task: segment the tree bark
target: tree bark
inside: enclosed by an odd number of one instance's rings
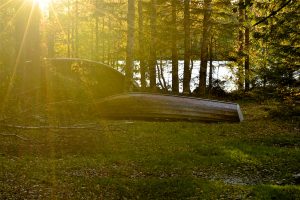
[[[183,85],[183,93],[185,94],[189,94],[190,92],[190,78],[191,74],[190,69],[190,48],[191,50],[190,39],[190,0],[184,0],[184,66]]]
[[[144,91],[146,87],[146,69],[145,54],[144,56],[145,50],[145,44],[144,31],[144,27],[143,6],[143,2],[142,0],[138,0],[138,11],[139,19],[138,17],[139,32],[138,30],[139,38],[139,52],[140,68],[141,80],[140,78],[141,84],[141,89]]]
[[[210,30],[211,28],[210,23],[210,19],[212,10],[211,5],[212,0],[204,0],[204,10],[203,29],[202,37],[201,56],[201,62],[199,84],[199,95],[205,95],[206,91],[206,79],[207,71],[208,53],[208,40],[210,36]]]
[[[160,76],[162,80],[163,85],[163,89],[165,93],[166,91],[167,93],[168,89],[164,75],[163,64],[163,60],[162,55],[161,57],[160,55],[160,59],[159,72],[157,73],[160,73]],[[161,55],[161,51],[160,54]]]
[[[70,58],[71,56],[71,31],[70,29],[72,28],[73,31],[73,21],[71,18],[70,13],[70,0],[68,0],[67,3],[67,12],[68,18],[67,33],[67,57]],[[71,25],[72,27],[70,27],[70,23]]]
[[[53,30],[52,29],[52,28],[48,32],[48,43],[47,48],[48,46],[48,52],[47,54],[48,58],[52,58],[55,57],[55,49],[54,51],[55,43],[55,34]],[[49,22],[51,25],[50,27],[54,27],[53,26],[53,14],[54,14],[52,9],[49,9]]]
[[[165,81],[162,63],[162,58],[160,59],[160,63],[161,64],[157,65],[157,72],[158,78],[157,76],[160,85],[162,89],[162,91],[166,92],[168,91],[167,88],[166,81]]]
[[[243,90],[244,86],[244,68],[243,64],[244,54],[244,30],[243,32],[244,26],[243,27],[244,19],[244,0],[239,0],[239,29],[238,40],[239,44],[238,51],[238,72],[237,76],[238,80],[238,88],[239,90]]]
[[[151,90],[155,91],[156,89],[156,63],[157,65],[156,50],[157,39],[156,24],[157,17],[156,4],[156,0],[151,0],[150,25],[151,36],[150,53],[150,60],[149,64],[150,64],[149,68],[150,82],[150,86]]]
[[[246,25],[245,30],[245,91],[249,91],[250,87],[250,74],[249,76],[250,68],[250,58],[249,54],[250,46],[250,30],[249,25]],[[246,0],[245,3],[246,7],[245,12],[245,20],[248,24],[248,9],[250,5],[250,0]]]
[[[79,29],[78,31],[79,27],[79,13],[78,4],[78,0],[75,0],[75,28],[74,26],[75,30],[75,39],[74,37],[75,43],[74,41],[75,49],[74,55],[77,59],[79,55]]]
[[[106,63],[105,54],[105,42],[104,38],[105,34],[104,35],[105,27],[105,16],[103,16],[102,19],[102,31],[101,29],[102,35],[102,62],[105,63]]]
[[[176,7],[177,1],[175,0],[173,0],[171,1],[172,5],[172,26],[171,30],[172,30],[171,34],[172,40],[172,92],[176,94],[180,93],[179,92],[179,87],[178,68],[178,61],[177,42],[177,20]]]
[[[212,87],[212,83],[213,77],[212,79],[213,73],[213,66],[214,68],[213,63],[213,38],[212,36],[210,42],[209,47],[209,51],[210,63],[209,78],[209,92],[211,92]]]
[[[112,46],[111,39],[111,32],[109,31],[107,35],[106,42],[107,40],[107,64],[110,65],[111,65],[111,44]],[[107,26],[108,24],[108,30],[112,30],[111,21],[112,20],[109,20]],[[134,34],[134,29],[133,27],[133,30],[131,30]],[[134,40],[133,38],[133,42],[134,44]],[[132,26],[132,24],[130,25]],[[133,25],[134,26],[134,23]]]
[[[30,2],[21,2],[16,17],[15,32],[16,30],[16,51],[17,53],[15,66],[19,72],[21,77],[22,83],[22,89],[25,91],[31,89],[35,87],[41,88],[42,80],[42,69],[41,64],[40,31],[40,23],[41,15],[39,7],[37,3],[29,1]],[[36,94],[32,96],[32,101],[41,100],[42,90],[37,90]]]
[[[132,85],[134,60],[134,38],[135,18],[135,0],[128,0],[128,6],[127,25],[127,41],[126,60],[125,79],[125,91],[132,91]]]
[[[97,0],[95,2],[95,9],[96,7],[95,14],[95,54],[94,52],[95,56],[95,60],[98,60],[99,58],[99,18],[98,13],[99,5]]]

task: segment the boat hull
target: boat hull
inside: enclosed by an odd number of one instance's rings
[[[99,113],[100,117],[110,119],[121,119],[144,120],[153,120],[176,121],[193,121],[216,122],[239,122],[243,120],[243,116],[238,104],[197,98],[166,95],[139,93],[129,93],[127,94],[122,94],[108,97],[96,103],[97,109],[97,113]]]

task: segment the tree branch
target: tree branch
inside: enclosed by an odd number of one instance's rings
[[[3,127],[10,128],[18,129],[29,130],[38,130],[43,129],[47,130],[52,129],[80,129],[97,130],[102,130],[95,126],[64,126],[33,126],[23,126],[17,125],[5,124],[0,125]]]
[[[25,141],[29,141],[31,139],[26,138],[16,134],[12,134],[0,133],[1,136],[10,136],[18,138]]]
[[[26,109],[17,113],[12,116],[4,117],[0,119],[0,122],[4,122],[8,120],[13,119],[22,114],[27,113],[31,111],[36,108],[39,108],[44,106],[60,104],[65,103],[81,104],[80,103],[80,102],[72,100],[73,99],[69,99],[65,100],[53,102],[50,102],[45,104],[41,104],[33,105],[33,106]]]
[[[269,18],[276,15],[277,13],[285,7],[291,2],[292,2],[292,0],[288,0],[288,1],[284,3],[281,7],[276,10],[271,12],[271,14],[257,22],[253,25],[253,27],[258,25],[265,21]]]

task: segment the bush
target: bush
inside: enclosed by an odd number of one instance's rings
[[[278,89],[278,95],[280,103],[278,107],[274,110],[272,110],[271,109],[270,114],[272,117],[281,118],[285,118],[296,117],[296,118],[300,117],[300,89],[298,88],[284,88],[282,89]]]

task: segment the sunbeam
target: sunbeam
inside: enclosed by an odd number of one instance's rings
[[[19,64],[20,64],[21,56],[24,46],[26,38],[28,34],[28,30],[31,22],[34,9],[34,4],[32,4],[26,25],[25,27],[24,34],[21,41],[19,49],[18,49],[16,58],[15,63],[13,69],[12,75],[10,78],[9,84],[7,89],[6,94],[3,101],[2,110],[5,108],[8,98],[9,98],[13,88],[13,86],[15,83],[17,69]],[[16,13],[15,18],[20,11],[24,8],[25,4],[24,2],[19,8]]]
[[[47,11],[48,13],[49,5],[51,0],[34,0],[35,3],[39,5],[39,7],[41,10],[44,15]]]

